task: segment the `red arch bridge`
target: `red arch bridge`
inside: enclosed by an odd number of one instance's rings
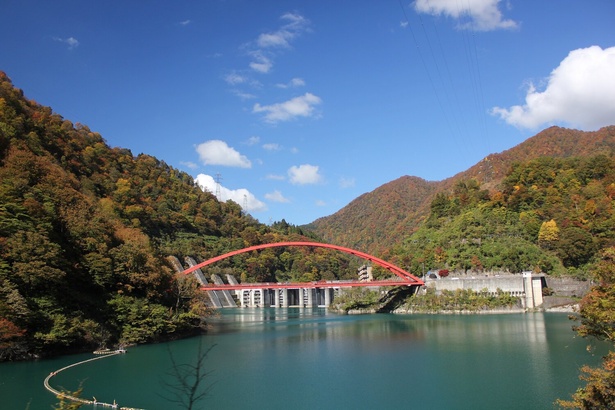
[[[342,288],[354,287],[409,286],[417,289],[425,284],[422,280],[406,271],[388,262],[367,253],[344,247],[325,243],[313,242],[281,242],[253,246],[234,251],[212,258],[200,263],[190,262],[190,267],[181,272],[185,274],[193,273],[202,285],[200,290],[207,291],[214,307],[236,306],[235,300],[229,292],[234,290],[236,298],[242,306],[256,306],[260,307],[277,306],[285,307],[292,306],[328,306],[334,296],[335,292]],[[362,258],[380,266],[394,274],[395,278],[383,280],[371,281],[348,280],[344,281],[326,281],[269,283],[238,283],[231,275],[227,275],[228,283],[224,283],[220,278],[213,275],[213,283],[207,283],[200,269],[207,266],[239,254],[270,248],[290,246],[309,247],[316,247],[336,250]]]

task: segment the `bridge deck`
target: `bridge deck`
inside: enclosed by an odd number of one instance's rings
[[[380,281],[361,282],[357,281],[324,282],[320,281],[316,282],[296,282],[274,283],[253,283],[231,284],[208,284],[199,288],[204,291],[221,290],[261,289],[280,289],[321,288],[361,287],[397,286],[419,286],[423,283],[399,280],[384,280]]]

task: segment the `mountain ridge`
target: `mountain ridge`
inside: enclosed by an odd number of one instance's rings
[[[553,126],[543,130],[519,144],[502,152],[491,154],[469,168],[441,181],[428,181],[416,176],[404,176],[384,184],[370,192],[361,195],[334,214],[317,219],[305,227],[326,240],[344,246],[348,246],[378,255],[386,254],[392,245],[402,240],[416,230],[429,214],[430,204],[436,194],[450,192],[459,181],[474,179],[480,184],[481,188],[494,192],[514,163],[527,161],[543,156],[555,157],[590,156],[600,154],[612,156],[615,151],[615,126],[611,125],[595,131],[583,131]],[[389,203],[388,198],[406,198],[407,202],[394,200]]]

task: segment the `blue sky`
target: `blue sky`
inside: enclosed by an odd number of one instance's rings
[[[213,0],[205,1],[0,0],[0,67],[27,96],[73,122],[79,122],[102,134],[109,144],[154,156],[192,175],[213,193],[219,181],[221,200],[233,199],[264,224],[283,219],[298,226],[334,213],[359,196],[406,174],[440,181],[468,168],[488,155],[511,148],[552,124],[591,131],[615,123],[615,2],[566,0],[515,1],[511,0],[323,1]]]

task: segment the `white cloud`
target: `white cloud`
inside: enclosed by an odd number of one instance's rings
[[[200,188],[204,191],[205,191],[209,192],[213,194],[216,192],[217,188],[217,184],[212,176],[204,174],[199,174],[195,179],[195,181]]]
[[[233,72],[234,73],[227,74],[224,78],[225,82],[226,82],[231,85],[237,85],[245,83],[249,80],[247,77],[237,73]]]
[[[320,207],[325,206],[327,205],[325,201],[323,200],[317,200],[315,203],[315,205]]]
[[[490,111],[494,115],[498,115],[508,123],[522,128],[535,128],[548,124],[561,122],[587,130],[594,130],[603,126],[615,124],[615,47],[603,49],[598,46],[593,46],[588,48],[572,50],[568,55],[550,74],[546,88],[542,91],[538,91],[534,85],[530,84],[523,106],[518,105],[507,108],[495,107]]]
[[[198,168],[198,165],[192,162],[188,161],[180,161],[180,164],[190,169],[194,169]]]
[[[289,21],[285,26],[286,29],[297,31],[301,30],[302,31],[307,29],[310,23],[308,19],[305,18],[301,15],[297,13],[293,13],[289,12],[281,16],[281,20]]]
[[[339,186],[344,189],[346,188],[350,188],[355,186],[356,180],[353,178],[349,178],[341,177],[339,180]]]
[[[251,146],[254,145],[258,144],[260,141],[260,137],[258,136],[253,136],[248,139],[247,144]]]
[[[280,56],[286,49],[290,48],[293,41],[309,29],[310,21],[299,14],[295,13],[286,13],[280,17],[283,23],[279,28],[270,32],[265,32],[258,35],[256,39],[241,46],[241,48],[250,59],[248,63],[249,69],[234,71],[224,77],[224,81],[235,87],[240,86],[249,86],[255,88],[260,87],[263,85],[249,76],[251,75],[260,74],[267,74],[271,72],[276,58]],[[299,78],[294,78],[287,84],[282,84],[277,86],[284,88],[304,86],[305,82]],[[241,90],[233,90],[235,94],[244,100],[254,98],[254,95]]]
[[[233,148],[228,146],[225,141],[217,140],[212,140],[199,144],[196,148],[197,154],[198,152],[201,161],[206,165],[218,165],[245,168],[251,168],[251,162],[246,156],[242,155]]]
[[[265,198],[273,202],[285,203],[289,203],[291,201],[290,200],[284,197],[280,191],[276,190],[273,191],[273,192],[265,194]]]
[[[309,25],[309,21],[299,14],[293,13],[287,13],[280,17],[283,20],[287,22],[277,30],[273,32],[260,34],[256,42],[259,47],[264,48],[286,48],[290,47],[290,42],[305,31]]]
[[[503,18],[502,14],[498,7],[500,0],[466,0],[462,2],[455,0],[415,0],[414,7],[417,12],[429,14],[438,16],[443,15],[459,20],[459,28],[480,31],[488,31],[498,29],[507,29],[516,28],[518,25],[515,21]]]
[[[250,53],[254,60],[249,65],[253,70],[262,73],[268,73],[271,69],[273,65],[272,61],[269,57],[265,56],[261,50],[257,50]]]
[[[289,40],[293,38],[290,33],[286,31],[278,31],[274,33],[264,33],[259,36],[257,40],[257,44],[261,47],[265,48],[270,47],[289,47]]]
[[[261,33],[255,40],[247,42],[240,47],[243,53],[249,57],[248,68],[239,70],[234,70],[223,77],[224,81],[231,86],[239,88],[246,87],[257,88],[261,88],[262,84],[258,81],[254,79],[258,74],[267,74],[272,72],[276,58],[283,54],[286,50],[291,47],[291,43],[298,37],[309,30],[310,21],[299,14],[295,13],[286,13],[279,18],[284,22],[279,28],[273,31]],[[286,84],[276,84],[281,88],[288,88],[305,86],[305,81],[300,78],[293,78]],[[249,93],[244,90],[238,90],[236,89],[231,91],[244,100],[255,98],[253,94]]]
[[[247,100],[256,98],[256,95],[238,90],[237,89],[234,89],[233,91],[232,89],[232,93],[238,97],[243,100]]]
[[[217,199],[223,202],[225,202],[230,199],[238,204],[243,208],[246,204],[244,211],[251,212],[259,212],[267,210],[266,204],[259,200],[250,192],[246,189],[243,188],[232,190],[220,185],[220,196],[222,197]],[[212,176],[204,174],[199,174],[195,179],[195,181],[202,190],[215,194],[218,188],[215,180]]]
[[[68,45],[68,49],[71,50],[79,46],[79,42],[76,38],[72,37],[64,38],[54,37],[54,40],[60,42],[64,43]]]
[[[322,102],[320,98],[310,93],[307,93],[302,96],[296,97],[284,102],[271,105],[267,105],[263,106],[257,103],[253,106],[253,113],[265,113],[264,118],[266,122],[275,123],[282,121],[288,121],[298,117],[310,117],[315,115],[315,109],[314,107]]]
[[[181,21],[179,24],[183,26],[187,26],[187,25],[191,24],[191,20],[190,19],[186,19],[188,20]]]
[[[282,148],[281,147],[279,144],[275,143],[266,143],[268,144],[263,144],[262,148],[268,151],[278,151]]]
[[[283,175],[271,174],[268,174],[265,178],[269,180],[284,180],[287,178]]]
[[[253,59],[249,64],[251,69],[260,73],[266,73],[270,72],[273,66],[273,59],[280,50],[290,48],[292,41],[309,29],[310,21],[298,14],[294,13],[286,13],[280,17],[284,24],[275,31],[260,34],[255,41],[249,45],[252,50],[249,53]]]
[[[281,83],[275,85],[279,88],[283,88],[283,89],[300,87],[305,86],[305,81],[301,78],[292,78],[287,84]]]
[[[298,166],[292,166],[288,171],[288,175],[291,183],[298,185],[314,184],[318,183],[322,180],[322,176],[319,173],[319,167],[317,166],[306,164]]]

